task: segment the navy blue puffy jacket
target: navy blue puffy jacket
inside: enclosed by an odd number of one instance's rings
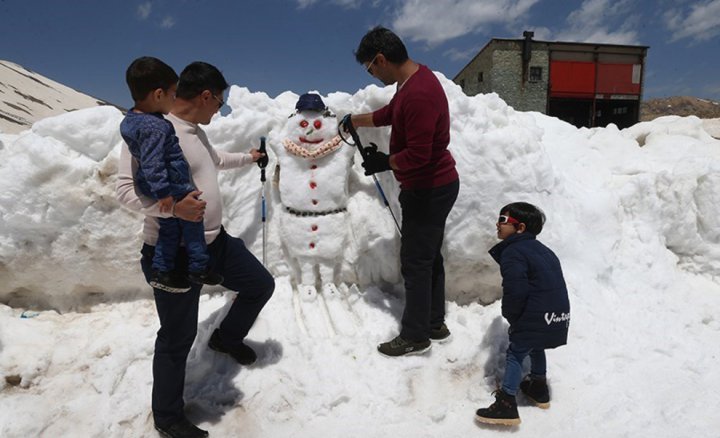
[[[570,317],[570,308],[567,290],[559,260],[552,251],[536,239],[535,235],[525,232],[518,234],[514,234],[493,247],[489,253],[500,265],[503,282],[502,314],[510,324],[510,341],[524,347],[548,349],[566,344]]]
[[[177,200],[181,199],[195,189],[192,183],[189,166],[184,156],[174,129],[173,125],[159,113],[136,113],[130,109],[121,123],[120,128],[121,134],[131,154],[138,162],[138,168],[134,178],[135,182],[142,193],[146,196],[159,200],[171,195]]]

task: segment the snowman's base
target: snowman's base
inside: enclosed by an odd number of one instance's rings
[[[297,324],[305,336],[317,338],[327,338],[339,335],[344,336],[354,336],[359,330],[359,319],[352,308],[352,304],[360,294],[359,290],[354,284],[349,287],[343,283],[338,286],[334,284],[324,284],[320,292],[312,285],[300,285],[293,292],[293,306]]]

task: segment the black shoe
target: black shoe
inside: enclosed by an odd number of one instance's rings
[[[209,436],[208,432],[197,427],[185,418],[167,427],[161,427],[156,424],[155,428],[163,437],[172,438],[203,438]]]
[[[182,293],[190,290],[191,286],[187,279],[173,271],[166,272],[164,271],[153,271],[150,281],[148,283],[154,288],[173,293]]]
[[[439,343],[445,343],[451,339],[451,333],[444,322],[439,328],[435,328],[431,329],[429,337],[431,341]]]
[[[515,397],[505,393],[502,389],[495,391],[496,401],[487,408],[481,408],[476,411],[476,420],[482,423],[498,425],[515,426],[521,423],[517,408]]]
[[[243,343],[238,346],[228,346],[222,342],[219,329],[215,329],[208,343],[208,346],[215,351],[228,354],[234,358],[239,363],[243,365],[252,365],[257,359],[257,355],[250,347]]]
[[[431,348],[431,341],[429,340],[415,342],[406,340],[399,336],[388,342],[379,344],[377,348],[380,353],[387,356],[393,357],[422,354]]]
[[[187,277],[189,281],[197,284],[216,285],[221,284],[224,280],[223,276],[213,272],[207,271],[203,272],[190,272]]]
[[[548,409],[550,406],[550,402],[549,389],[545,378],[538,378],[527,375],[520,384],[520,388],[526,398],[538,407],[544,409]]]

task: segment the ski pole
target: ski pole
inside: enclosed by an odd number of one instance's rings
[[[338,127],[338,134],[346,144],[357,147],[364,162],[365,162],[369,153],[367,151],[365,147],[363,147],[358,134],[351,122],[351,114],[348,114],[343,117]],[[384,203],[391,215],[395,224],[397,230],[400,235],[402,235],[401,229],[382,187],[377,177],[373,173],[372,177],[376,187]],[[354,142],[354,144],[347,141],[347,139],[343,136],[341,131],[344,127],[350,134]],[[377,145],[371,142],[370,145],[374,147],[377,151]]]
[[[260,147],[258,151],[266,155],[257,160],[257,163],[261,170],[260,178],[262,187],[261,192],[261,209],[262,231],[262,247],[263,245],[262,253],[263,265],[266,265],[266,209],[265,186],[266,177],[265,173],[265,169],[268,163],[268,159],[266,149],[266,139],[263,135],[260,139]]]

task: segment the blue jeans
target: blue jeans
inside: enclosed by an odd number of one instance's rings
[[[177,252],[182,238],[187,254],[187,268],[189,272],[201,273],[206,271],[209,258],[205,241],[204,222],[191,222],[176,218],[159,218],[159,232],[152,264],[153,269],[162,272],[168,272],[174,269]]]
[[[514,396],[516,395],[523,376],[522,364],[525,357],[530,356],[531,364],[531,375],[541,377],[546,377],[546,357],[544,349],[536,349],[519,346],[511,342],[506,353],[506,365],[505,374],[503,379],[502,390],[507,394]]]
[[[194,284],[187,293],[170,293],[154,288],[154,296],[160,324],[155,344],[153,367],[152,407],[155,424],[161,427],[166,427],[184,418],[183,410],[184,404],[183,396],[186,362],[197,333],[199,297],[202,285]],[[275,286],[273,277],[245,246],[242,240],[229,235],[223,230],[208,247],[210,269],[224,277],[223,287],[238,293],[220,327],[224,344],[233,345],[241,344],[266,302],[270,299]],[[145,276],[148,280],[152,274],[152,263],[154,247],[146,244],[142,249],[141,267]],[[176,263],[181,274],[187,265],[187,254],[182,247],[178,252]]]

